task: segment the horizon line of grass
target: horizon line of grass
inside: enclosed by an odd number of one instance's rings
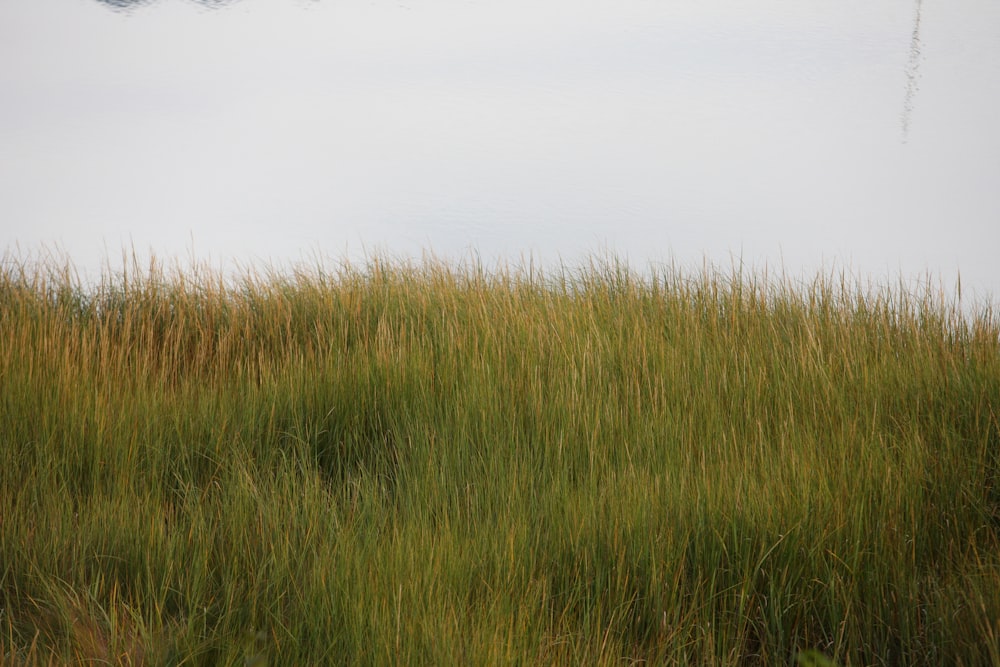
[[[969,314],[928,282],[919,291],[861,283],[842,274],[804,282],[706,266],[697,274],[669,266],[641,274],[613,258],[552,270],[374,259],[367,264],[245,273],[234,280],[199,265],[167,272],[155,258],[84,287],[70,264],[5,256],[0,273],[0,661],[19,664],[101,661],[125,664],[611,664],[626,660],[665,664],[779,664],[822,653],[842,665],[1000,664],[1000,318],[988,302]]]

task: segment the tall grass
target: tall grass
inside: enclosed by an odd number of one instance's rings
[[[6,255],[0,274],[0,663],[17,665],[79,663],[221,665],[362,664],[790,664],[806,649],[845,665],[1000,664],[1000,320],[986,305],[969,318],[931,289],[868,286],[826,275],[804,284],[738,272],[664,270],[640,275],[614,260],[555,271],[386,261],[246,274],[233,282],[210,270],[131,266],[86,288],[67,264]]]

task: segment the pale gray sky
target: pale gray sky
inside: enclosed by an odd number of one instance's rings
[[[0,245],[28,250],[56,243],[85,269],[96,268],[108,249],[114,261],[124,243],[171,258],[195,255],[221,260],[290,262],[317,252],[358,257],[371,249],[418,257],[423,249],[454,257],[475,249],[484,259],[532,254],[544,261],[570,261],[608,249],[638,264],[672,259],[697,266],[704,257],[726,264],[734,253],[753,265],[782,263],[793,273],[845,267],[876,278],[929,271],[950,283],[961,269],[964,289],[1000,291],[1000,16],[1000,4],[992,0],[924,0],[918,59],[909,60],[916,1],[563,0],[275,1],[244,0],[214,12],[187,0],[161,0],[131,13],[114,12],[93,0],[6,0],[0,9]],[[902,128],[907,67],[916,62],[918,79],[905,143]]]

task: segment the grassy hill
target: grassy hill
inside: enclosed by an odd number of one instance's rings
[[[967,318],[933,289],[869,286],[825,275],[805,284],[733,271],[635,273],[614,260],[549,272],[393,262],[246,275],[231,281],[209,270],[135,267],[83,288],[69,265],[5,256],[0,273],[0,662],[14,665],[75,663],[220,665],[405,664],[790,664],[828,657],[843,665],[1000,664],[1000,318],[986,306]]]

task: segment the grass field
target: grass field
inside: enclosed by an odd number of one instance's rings
[[[367,265],[249,273],[230,281],[210,269],[134,266],[84,288],[68,264],[5,255],[0,274],[0,660],[3,664],[352,665],[636,664],[789,665],[828,658],[842,665],[1000,665],[1000,318],[986,304],[968,317],[935,290],[861,284],[832,275],[801,282],[732,270],[634,272],[613,260],[553,271],[371,260]]]

